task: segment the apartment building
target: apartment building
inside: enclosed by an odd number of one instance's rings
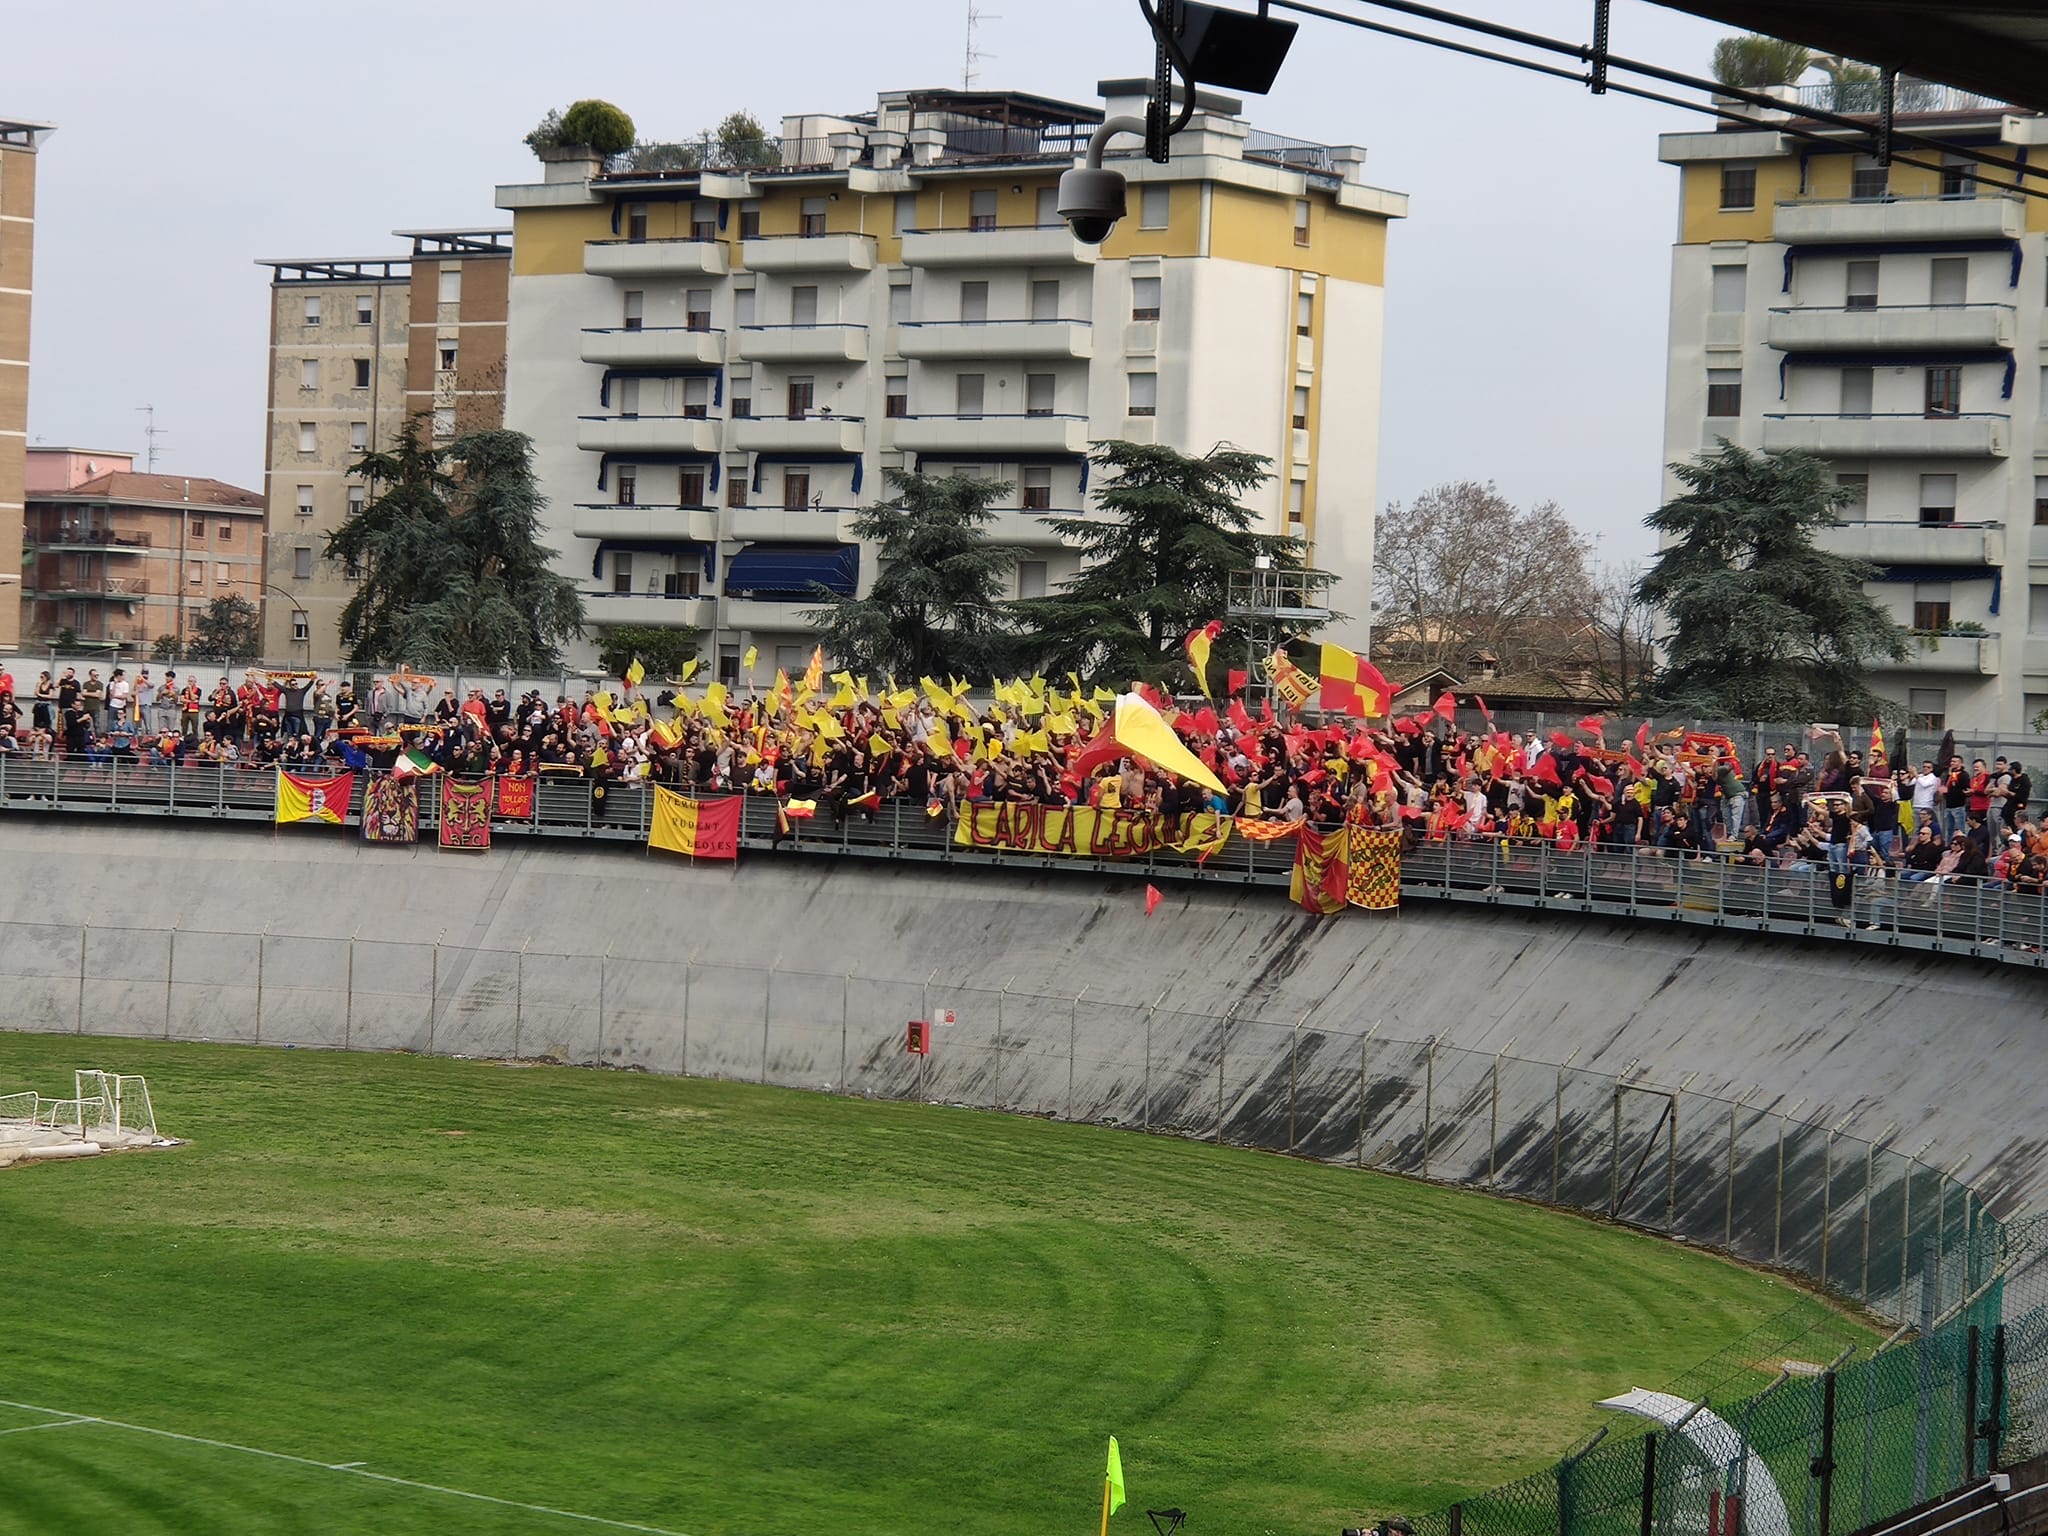
[[[21,524],[25,514],[27,415],[37,153],[43,140],[54,130],[50,124],[0,117],[0,528]],[[0,537],[0,649],[16,646],[21,639],[21,556],[18,544]]]
[[[1020,550],[1010,591],[1043,596],[1079,567],[1047,518],[1089,513],[1089,446],[1109,437],[1162,442],[1196,453],[1225,442],[1269,456],[1275,479],[1252,501],[1263,528],[1308,539],[1362,645],[1369,613],[1387,229],[1406,199],[1363,182],[1364,151],[1254,133],[1234,100],[1208,94],[1162,166],[1131,150],[1113,157],[1131,181],[1129,216],[1100,248],[1076,243],[1055,212],[1056,186],[1106,112],[1141,112],[1143,81],[1103,82],[1101,107],[1010,92],[891,92],[858,117],[791,116],[760,163],[641,174],[558,157],[538,182],[497,189],[514,222],[506,423],[535,437],[553,544],[584,592],[590,647],[609,625],[695,626],[722,677],[738,680],[743,652],[758,647],[757,680],[807,658],[814,584],[855,596],[873,583],[875,556],[851,532],[855,511],[885,494],[888,469],[965,472],[1011,483],[990,532]]]
[[[23,642],[35,646],[79,644],[146,658],[157,640],[168,635],[184,645],[211,601],[228,596],[257,601],[263,569],[264,503],[259,494],[209,478],[134,472],[132,454],[56,447],[28,449],[28,485],[22,545]]]
[[[1900,149],[1935,166],[1881,165],[1854,144],[1815,143],[1783,133],[1779,113],[1717,131],[1663,135],[1659,158],[1681,170],[1679,233],[1674,247],[1665,461],[1685,458],[1724,439],[1751,449],[1804,451],[1824,459],[1853,497],[1821,544],[1879,567],[1867,590],[1914,632],[1910,657],[1874,670],[1872,687],[1906,707],[1916,730],[1963,729],[2017,736],[2048,704],[2048,204],[1983,184],[2017,178],[1919,145]],[[1945,87],[1903,82],[1899,126],[2021,167],[2048,144],[2048,121]],[[1818,86],[1809,105],[1836,107],[1835,86]]]
[[[265,487],[268,554],[263,579],[264,655],[319,666],[334,666],[346,657],[337,623],[354,587],[343,570],[324,559],[325,536],[374,492],[351,468],[366,451],[387,449],[408,417],[420,417],[430,441],[444,446],[463,434],[503,423],[507,291],[511,251],[508,230],[397,230],[412,246],[407,257],[265,259],[272,276]]]

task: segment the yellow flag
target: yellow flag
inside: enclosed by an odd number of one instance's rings
[[[1109,1439],[1105,1483],[1105,1520],[1126,1502],[1124,1479],[1119,1446],[1116,1437],[1112,1435]]]
[[[686,684],[692,680],[700,665],[700,660],[693,657],[684,664],[680,674],[680,682]]]
[[[624,681],[628,688],[637,688],[645,675],[645,669],[643,663],[636,656],[623,675]]]
[[[814,652],[806,671],[804,682],[806,687],[814,692],[821,691],[824,678],[824,660],[821,645],[814,647]]]
[[[751,672],[758,660],[758,647],[749,645],[744,652],[741,659],[742,668]]]
[[[1222,785],[1213,772],[1188,750],[1157,710],[1134,694],[1119,696],[1116,701],[1114,732],[1116,741],[1133,753],[1146,758],[1156,766],[1222,794]]]
[[[932,721],[926,736],[926,745],[942,756],[950,756],[952,752],[951,742],[942,718]]]
[[[946,687],[928,676],[920,678],[920,685],[936,708],[942,712],[950,710],[953,702],[953,695]]]
[[[854,680],[850,670],[844,670],[830,674],[830,680],[849,690],[853,685]]]
[[[830,701],[829,707],[836,709],[844,709],[853,707],[857,701],[850,682],[842,682]]]

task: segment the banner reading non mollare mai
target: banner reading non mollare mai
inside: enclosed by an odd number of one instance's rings
[[[1146,812],[1082,807],[1067,808],[1020,804],[970,806],[962,812],[954,839],[959,846],[1100,858],[1134,857],[1164,850],[1206,856],[1221,848],[1231,836],[1231,819],[1206,812],[1182,818],[1177,831],[1169,828],[1162,816]]]
[[[736,860],[742,801],[738,795],[712,800],[697,800],[657,785],[648,846],[700,858]]]

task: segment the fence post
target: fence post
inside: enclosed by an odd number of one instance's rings
[[[851,982],[858,969],[857,964],[842,980],[842,1019],[840,1068],[837,1091],[843,1094],[847,1092],[847,1072],[849,1041],[850,995]]]
[[[1003,1039],[1006,1026],[1006,999],[1016,979],[1014,973],[1006,982],[998,997],[998,1015],[994,1039],[994,1066],[992,1108],[1001,1110],[1001,1084],[1003,1053]]]
[[[1819,1484],[1818,1522],[1815,1536],[1832,1536],[1831,1527],[1833,1478],[1836,1467],[1834,1455],[1836,1414],[1837,1374],[1830,1368],[1822,1376],[1822,1400],[1819,1454],[1811,1465],[1810,1472]]]
[[[1501,1060],[1514,1045],[1518,1037],[1511,1037],[1496,1054],[1491,1065],[1490,1080],[1489,1145],[1488,1184],[1490,1188],[1497,1183],[1497,1163],[1499,1088],[1499,1071]]]
[[[1228,1031],[1233,1021],[1238,1005],[1234,1003],[1223,1017],[1219,1031],[1218,1062],[1218,1105],[1214,1139],[1218,1145],[1222,1144],[1224,1135]]]
[[[607,1005],[606,996],[608,976],[608,959],[613,946],[609,942],[600,956],[600,984],[598,994],[598,1011],[596,1045],[596,1057],[599,1064],[603,1062],[605,1028],[607,1017]]]
[[[1553,1205],[1559,1201],[1561,1186],[1562,1132],[1562,1091],[1564,1074],[1579,1051],[1576,1047],[1557,1068],[1554,1093],[1553,1160],[1550,1198]]]
[[[171,1039],[172,1031],[175,961],[175,942],[177,931],[177,921],[175,920],[168,937],[166,976],[166,993],[164,1038]]]
[[[1938,1268],[1923,1262],[1920,1297],[1918,1334],[1915,1345],[1918,1366],[1913,1478],[1913,1504],[1925,1501],[1928,1485],[1928,1464],[1931,1434],[1933,1379],[1932,1339],[1936,1309],[1936,1279]]]
[[[1302,1026],[1308,1015],[1306,1011],[1292,1030],[1290,1041],[1287,1150],[1293,1152],[1297,1143],[1297,1081],[1299,1037]]]
[[[1377,1020],[1361,1039],[1361,1067],[1358,1118],[1357,1165],[1362,1168],[1366,1162],[1366,1144],[1369,1104],[1369,1048],[1371,1040],[1382,1020]]]
[[[1980,1365],[1980,1328],[1972,1322],[1967,1329],[1966,1371],[1964,1408],[1963,1481],[1967,1483],[1976,1478],[1976,1442],[1980,1432],[1978,1420],[1978,1381]]]
[[[1993,1326],[1991,1369],[1991,1400],[1989,1414],[1984,1423],[1983,1430],[1987,1445],[1987,1472],[1996,1473],[2000,1470],[2002,1429],[2006,1392],[2007,1326],[2001,1322]]]
[[[84,1004],[87,944],[90,926],[89,922],[81,926],[80,933],[76,1003],[75,1033],[83,1035]]]
[[[686,956],[681,1023],[681,1070],[685,1077],[689,1076],[687,1055],[688,1051],[691,996],[695,956]]]
[[[512,1059],[516,1061],[520,1059],[520,1047],[523,1022],[523,981],[524,959],[531,940],[529,934],[523,942],[515,960],[515,1024]]]
[[[776,961],[768,967],[764,982],[763,1038],[760,1073],[760,1082],[766,1084],[772,1008],[772,988],[775,966],[779,959],[779,954]],[[925,1018],[929,1019],[929,1009],[927,1005]],[[920,1073],[924,1059],[920,1056]]]
[[[1069,1066],[1065,1119],[1072,1123],[1073,1115],[1076,1069],[1078,1017],[1078,1004],[1089,988],[1086,986],[1070,1000]]]
[[[1428,1179],[1433,1135],[1433,1083],[1437,1038],[1433,1033],[1426,1043],[1425,1078],[1425,1093],[1423,1105],[1423,1122],[1421,1176]]]
[[[1654,1430],[1643,1436],[1643,1467],[1640,1497],[1638,1536],[1652,1536],[1654,1524],[1657,1435]]]
[[[1620,1195],[1620,1159],[1621,1113],[1623,1086],[1621,1077],[1617,1076],[1612,1091],[1610,1166],[1610,1199],[1609,1214],[1612,1218],[1618,1211]]]
[[[1150,1127],[1150,1067],[1151,1063],[1153,1022],[1157,1008],[1166,994],[1163,990],[1146,1011],[1144,1046],[1143,1078],[1142,1083],[1143,1103],[1141,1111],[1141,1129],[1148,1132]]]
[[[258,962],[256,972],[255,1018],[255,1043],[261,1045],[262,1037],[265,970],[265,942],[271,925],[266,923],[263,933],[258,935]]]
[[[353,998],[353,953],[358,929],[352,932],[347,943],[345,970],[344,1003],[344,1032],[342,1049],[351,1049]]]

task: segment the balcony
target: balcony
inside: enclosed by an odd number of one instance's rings
[[[587,275],[626,277],[695,276],[722,276],[728,273],[728,247],[718,241],[682,238],[650,240],[610,240],[590,241],[585,244],[585,271]]]
[[[1768,451],[1795,450],[1828,457],[2003,457],[2007,454],[2010,422],[2006,414],[1972,413],[1949,416],[1927,416],[1921,413],[1778,413],[1765,416],[1763,424],[1763,448]]]
[[[834,271],[851,272],[871,271],[875,264],[875,238],[869,235],[840,233],[835,234],[758,237],[743,241],[741,248],[742,263],[747,269],[759,272]]]
[[[1071,518],[1085,516],[1084,512],[1069,509],[1029,510],[1014,508],[992,508],[993,518],[983,526],[990,542],[1000,545],[1012,545],[1027,548],[1054,548],[1065,547],[1063,539],[1047,520],[1053,518]]]
[[[725,335],[723,331],[682,327],[649,328],[585,328],[582,333],[581,358],[586,363],[620,367],[640,367],[666,365],[717,366],[725,361]]]
[[[587,591],[581,594],[586,625],[641,625],[710,629],[715,625],[716,602],[708,597],[666,597],[660,593],[632,594],[603,591]]]
[[[1025,454],[1081,454],[1088,448],[1088,417],[1076,415],[1025,413],[984,413],[976,414],[918,414],[895,420],[894,444],[905,451],[986,457]]]
[[[1988,350],[2013,346],[2014,307],[2006,304],[1985,303],[1947,306],[1916,305],[1774,308],[1769,313],[1766,330],[1767,345],[1780,351],[1933,350]]]
[[[1097,260],[1097,248],[1076,240],[1064,222],[1047,225],[970,229],[962,228],[906,230],[902,237],[902,260],[912,266],[1089,264]]]
[[[75,550],[101,552],[117,556],[125,553],[145,551],[152,547],[152,535],[143,532],[123,533],[97,527],[62,527],[46,537],[40,537],[31,529],[26,540],[29,545],[45,550]]]
[[[1862,243],[1990,239],[2016,240],[2025,230],[2025,210],[2016,198],[1986,195],[1977,197],[1888,197],[1876,199],[1799,199],[1780,202],[1775,209],[1773,239],[1784,244]]]
[[[850,542],[853,537],[845,522],[855,515],[856,509],[806,506],[793,508],[761,505],[731,508],[731,537],[742,540],[770,542],[800,542],[814,544]]]
[[[829,605],[824,597],[793,599],[735,597],[724,599],[721,623],[726,630],[809,632],[817,627],[805,615]]]
[[[716,453],[720,446],[720,421],[704,417],[669,415],[612,416],[598,415],[578,417],[577,445],[583,450],[613,453]]]
[[[809,453],[836,455],[861,453],[865,443],[865,424],[863,418],[815,412],[800,416],[764,416],[737,418],[731,423],[734,449],[748,452]]]
[[[28,589],[36,595],[82,599],[103,599],[113,601],[123,601],[147,595],[150,589],[146,578],[117,576],[100,578],[85,576],[60,576],[45,583],[32,583]]]
[[[841,323],[816,324],[752,325],[741,327],[735,338],[735,357],[759,362],[865,362],[869,356],[867,327]]]
[[[1875,661],[1870,664],[1873,670],[1883,669],[1919,672],[1957,673],[1994,676],[2000,671],[2000,637],[1996,634],[1914,631],[1907,637],[1908,656],[1900,662]]]
[[[942,361],[1015,358],[1086,359],[1092,357],[1092,325],[1084,320],[1010,321],[940,321],[906,322],[899,327],[899,350],[905,359]]]
[[[571,522],[571,530],[578,538],[632,542],[646,540],[687,540],[710,545],[720,537],[720,512],[716,507],[668,505],[577,504]]]
[[[2001,567],[2005,559],[2005,531],[2003,523],[1845,522],[1842,526],[1817,531],[1815,545],[1825,551],[1887,565],[1952,565],[1968,567]]]

